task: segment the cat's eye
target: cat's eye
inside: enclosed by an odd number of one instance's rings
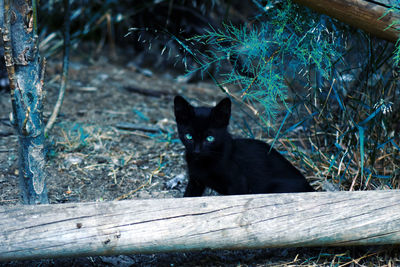
[[[212,142],[216,139],[212,136],[207,136],[206,141],[208,142]]]
[[[186,135],[185,133],[185,138],[188,140],[192,140],[193,139],[192,134],[191,136],[188,132]]]

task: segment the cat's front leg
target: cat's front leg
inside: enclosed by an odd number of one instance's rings
[[[205,189],[205,186],[194,179],[193,178],[189,178],[188,184],[185,191],[184,196],[185,197],[195,197],[202,196],[203,193]]]

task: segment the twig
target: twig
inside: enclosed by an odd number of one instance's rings
[[[125,122],[120,122],[115,125],[116,128],[124,130],[136,130],[153,133],[157,133],[164,130],[156,126],[151,126],[140,124],[131,123]]]
[[[336,80],[337,79],[333,79],[333,82],[332,83],[326,99],[324,103],[322,108],[318,117],[319,120],[321,116],[324,109],[325,108],[328,101],[333,87]]]
[[[382,252],[383,251],[377,251],[379,252],[369,253],[371,254],[364,255],[356,259],[353,259],[350,261],[341,265],[339,265],[339,267],[343,267],[353,263],[358,264],[359,261],[365,258],[367,258],[378,254]]]
[[[157,90],[148,89],[140,88],[129,86],[125,86],[124,89],[131,92],[141,94],[147,96],[155,97],[172,96],[176,94],[177,93]]]
[[[45,137],[48,133],[52,128],[60,111],[63,101],[66,89],[67,82],[68,78],[69,56],[70,42],[70,5],[69,0],[64,0],[65,13],[64,26],[64,45],[63,68],[61,81],[59,95],[55,106],[50,118],[49,119],[45,128]]]
[[[117,60],[117,56],[114,37],[112,19],[110,13],[112,11],[110,11],[105,14],[107,19],[107,30],[110,47],[110,57],[115,60],[116,58]]]
[[[114,201],[117,201],[125,199],[136,192],[140,190],[149,184],[150,178],[149,180],[137,188],[133,190],[114,199]]]
[[[135,189],[131,190],[131,191],[116,198],[113,200],[117,201],[125,199],[136,192],[151,184],[152,183],[152,179],[153,177],[161,172],[162,166],[161,164],[163,159],[163,154],[160,155],[160,160],[159,165],[156,169],[152,171],[148,180],[140,186]]]
[[[260,73],[259,71],[254,77],[251,82],[247,87],[243,93],[242,92],[241,98],[242,98],[246,95],[248,91],[252,86],[256,80],[257,80]],[[275,50],[271,56],[265,61],[264,62],[264,67],[268,64],[280,50],[281,49],[276,49],[278,50]]]
[[[233,98],[240,103],[244,104],[256,117],[259,117],[259,111],[249,104],[243,101],[243,100],[232,93],[230,92],[226,86],[222,86],[223,89],[225,93]]]
[[[107,35],[109,41],[110,49],[109,54],[112,59],[116,59],[117,57],[115,45],[115,41],[112,24],[111,10],[108,10],[105,14],[98,19],[95,25],[98,26],[104,21],[106,21],[107,27],[107,31],[106,35]],[[99,53],[103,46],[106,37],[103,35],[99,44],[99,45],[96,50],[96,54]]]
[[[13,152],[16,150],[14,149],[0,149],[0,153],[4,153]]]

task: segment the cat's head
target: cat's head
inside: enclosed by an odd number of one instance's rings
[[[229,122],[231,111],[231,102],[229,98],[225,98],[218,103],[215,107],[195,107],[191,105],[181,96],[176,96],[174,100],[174,110],[180,139],[185,146],[187,153],[202,156],[211,156],[221,152],[224,142],[229,135],[227,129]]]

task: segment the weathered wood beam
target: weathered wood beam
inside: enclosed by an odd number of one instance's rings
[[[390,2],[386,1],[375,1],[353,0],[294,0],[294,2],[304,5],[320,13],[326,14],[352,26],[366,31],[378,37],[395,43],[399,37],[399,28],[389,27],[393,21],[400,19],[400,15],[390,12],[385,16],[381,18],[389,9]]]
[[[0,206],[0,261],[8,260],[70,256],[148,253],[210,249],[242,249],[272,247],[333,246],[379,244],[400,244],[400,191],[343,192],[323,192],[288,194],[250,195],[171,199],[132,200],[116,202],[77,203],[31,206]]]

